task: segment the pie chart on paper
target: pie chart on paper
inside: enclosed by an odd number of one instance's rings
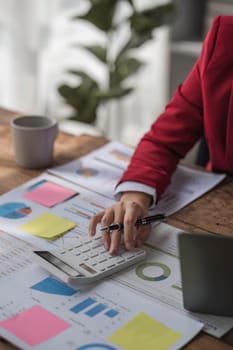
[[[0,216],[5,218],[12,219],[18,219],[22,218],[26,216],[32,212],[32,209],[27,205],[23,203],[19,202],[9,202],[0,205]]]
[[[97,175],[98,173],[98,171],[96,169],[87,167],[82,167],[77,170],[76,171],[77,174],[84,177],[92,177]]]

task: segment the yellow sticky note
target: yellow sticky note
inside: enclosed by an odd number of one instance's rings
[[[27,223],[20,226],[20,230],[21,229],[26,232],[47,239],[54,239],[75,227],[76,225],[77,224],[71,221],[55,215],[51,213],[46,212]]]
[[[131,320],[121,328],[111,335],[108,340],[117,345],[121,347],[125,350],[157,349],[162,350],[167,350],[177,341],[182,337],[182,334],[160,323],[144,313],[140,313]]]

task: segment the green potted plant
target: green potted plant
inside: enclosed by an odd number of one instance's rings
[[[82,49],[87,51],[103,64],[105,65],[107,74],[106,86],[102,87],[92,76],[81,70],[71,69],[67,72],[79,78],[76,86],[70,86],[66,84],[58,86],[58,92],[65,102],[72,108],[73,112],[69,117],[70,119],[86,123],[93,123],[96,121],[98,109],[101,104],[105,104],[112,99],[120,99],[128,95],[134,90],[133,86],[129,84],[128,79],[139,71],[144,63],[135,57],[135,50],[139,49],[145,43],[153,39],[153,33],[154,29],[171,22],[174,16],[174,6],[172,2],[158,6],[154,6],[148,9],[138,10],[132,0],[87,0],[89,3],[89,8],[85,14],[73,16],[73,20],[86,21],[103,32],[106,37],[106,45],[81,45]],[[128,37],[124,43],[114,55],[112,53],[112,45],[117,33],[121,30],[122,26],[127,24],[130,29]],[[130,10],[129,15],[120,20],[116,20],[116,16],[120,2],[125,2]]]

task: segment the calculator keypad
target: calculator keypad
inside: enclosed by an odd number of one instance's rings
[[[117,255],[112,256],[104,249],[102,241],[101,236],[96,237],[92,238],[88,236],[89,237],[81,237],[78,241],[76,245],[63,247],[52,251],[53,254],[61,259],[68,264],[73,267],[79,272],[85,276],[90,277],[94,275],[102,274],[106,275],[110,275],[114,272],[121,270],[122,268],[130,265],[134,262],[138,261],[145,257],[145,251],[142,249],[136,248],[130,251],[126,250],[122,244]]]

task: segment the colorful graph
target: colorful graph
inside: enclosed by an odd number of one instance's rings
[[[1,205],[0,206],[0,216],[5,218],[12,219],[18,219],[22,218],[26,216],[32,212],[32,210],[30,207],[23,203],[19,202],[8,202],[10,203],[5,203]]]
[[[171,272],[170,268],[166,265],[162,263],[156,262],[146,262],[137,266],[136,271],[136,275],[140,278],[147,281],[161,281],[169,277],[171,273]],[[154,272],[158,272],[154,269],[152,269],[152,275],[151,277],[147,270],[147,272],[144,271],[149,268],[152,267],[163,269],[162,270],[162,275],[159,271],[159,275],[155,276],[154,277]]]
[[[129,162],[131,157],[128,153],[115,149],[111,151],[110,154],[114,156],[117,159],[128,163]]]
[[[97,212],[93,210],[83,207],[77,204],[72,203],[71,207],[69,208],[65,208],[65,212],[66,211],[70,213],[74,214],[85,219],[90,220],[92,216],[96,214]]]
[[[101,204],[92,200],[92,199],[87,198],[83,198],[83,200],[84,200],[90,204],[92,206],[97,208],[98,209],[104,210],[105,208],[106,207]]]
[[[77,293],[77,291],[73,288],[62,282],[52,277],[48,277],[44,279],[31,287],[32,290],[36,290],[44,293],[51,294],[67,296],[71,296]]]
[[[107,311],[103,314],[106,316],[110,318],[112,318],[118,315],[120,313],[116,310],[108,307],[106,304],[102,303],[98,303],[98,302],[95,298],[89,297],[82,301],[71,308],[70,311],[76,314],[81,313],[79,312],[84,312],[84,314],[91,318],[96,316],[105,310]]]
[[[98,173],[99,172],[95,169],[87,167],[82,167],[77,170],[76,171],[77,174],[82,176],[85,177],[92,177],[97,175]]]

